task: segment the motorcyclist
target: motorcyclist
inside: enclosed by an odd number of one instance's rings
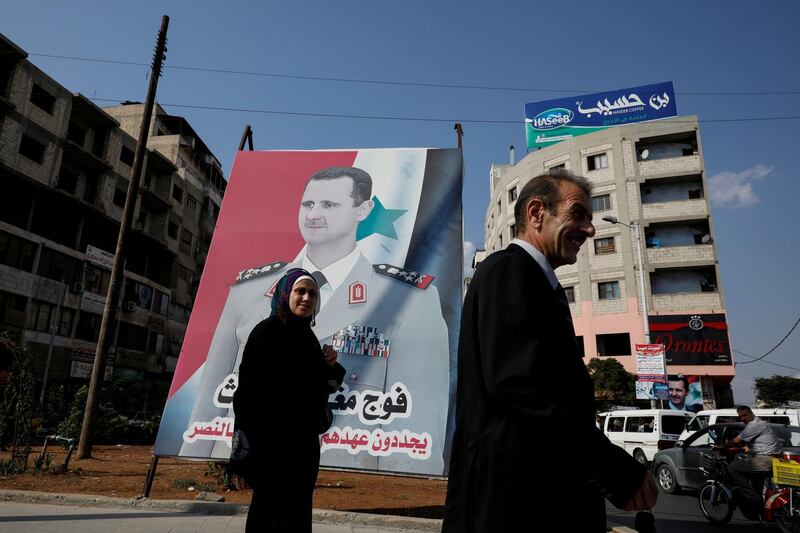
[[[720,449],[738,447],[744,447],[748,454],[738,456],[728,466],[728,472],[734,485],[739,487],[741,500],[740,507],[743,513],[750,518],[757,518],[758,512],[763,507],[761,496],[754,488],[754,480],[763,483],[763,476],[772,471],[772,457],[780,455],[782,451],[781,441],[775,431],[763,420],[755,416],[750,408],[746,406],[739,406],[737,411],[740,421],[745,423],[745,427],[739,435],[713,448]]]

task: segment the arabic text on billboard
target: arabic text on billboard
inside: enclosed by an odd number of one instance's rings
[[[250,331],[270,314],[272,288],[288,269],[298,267],[323,273],[332,290],[323,290],[313,329],[320,343],[333,346],[347,372],[341,387],[327,399],[334,416],[332,427],[320,437],[321,465],[330,467],[442,476],[448,463],[446,442],[451,432],[454,364],[461,299],[462,237],[462,172],[460,151],[451,149],[378,149],[341,151],[241,152],[237,154],[158,434],[154,454],[214,460],[229,459],[234,420],[231,398],[239,385],[238,368]],[[277,459],[300,435],[292,435],[295,398],[304,391],[291,389],[294,375],[276,375],[263,379],[264,415],[260,430],[280,438],[265,437]],[[337,167],[361,169],[358,188],[353,177],[315,181],[322,172]],[[314,266],[321,256],[327,265]],[[341,211],[358,213],[339,217]]]
[[[661,119],[678,115],[672,81],[656,84],[578,96],[525,104],[525,122],[527,145],[528,149],[544,147],[581,135],[623,124]]]

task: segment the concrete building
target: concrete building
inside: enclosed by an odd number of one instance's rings
[[[49,390],[62,383],[70,390],[87,381],[93,361],[118,233],[133,163],[143,106],[137,103],[104,110],[80,94],[72,94],[27,60],[27,53],[0,34],[0,328],[32,352],[34,374],[41,384],[46,372]],[[225,186],[219,163],[183,118],[169,116],[159,106],[154,114],[143,180],[128,241],[121,299],[112,331],[113,341],[106,375],[141,383],[145,391],[143,408],[159,413],[162,405],[146,405],[148,397],[163,396],[170,384]]]
[[[630,373],[635,371],[634,345],[645,341],[642,311],[639,298],[636,232],[632,227],[603,221],[603,217],[615,217],[626,225],[640,224],[642,229],[647,312],[652,342],[667,345],[668,373],[700,376],[704,402],[708,407],[731,404],[730,382],[734,375],[724,303],[697,118],[692,116],[614,127],[568,140],[530,153],[516,164],[493,165],[490,176],[491,201],[486,213],[485,246],[488,254],[506,246],[514,236],[514,207],[519,190],[531,179],[548,169],[562,167],[588,178],[594,186],[592,201],[596,236],[583,245],[576,264],[559,268],[556,273],[568,295],[579,344],[583,346],[586,363],[593,357],[616,357]]]

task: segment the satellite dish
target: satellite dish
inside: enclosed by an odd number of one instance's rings
[[[641,153],[641,159],[646,160],[649,156],[649,151],[648,149],[644,149]]]

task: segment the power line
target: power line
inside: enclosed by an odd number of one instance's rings
[[[777,363],[767,360],[762,360],[758,362],[765,363],[779,367],[797,371],[800,371],[800,368],[793,367]],[[733,349],[733,351],[748,358],[752,359],[756,359],[756,357],[741,351]],[[737,362],[736,365],[741,364]],[[754,361],[749,361],[752,362]]]
[[[767,352],[761,356],[754,359],[750,361],[745,361],[737,364],[748,364],[753,363],[759,361],[763,359],[769,355],[781,345],[794,331],[797,326],[800,322],[800,317],[799,317],[787,334],[772,348]]]
[[[511,124],[519,126],[525,123],[521,120],[503,120],[481,119],[410,117],[383,115],[365,115],[287,111],[263,109],[200,105],[182,104],[159,102],[160,105],[178,108],[248,113],[327,118],[341,118],[371,120],[384,120],[449,123],[458,122],[476,124]],[[713,123],[721,123],[744,122],[790,120],[800,120],[800,115],[797,116],[754,117],[711,119],[698,119],[697,122],[702,124]],[[122,99],[92,98],[96,101],[109,102],[120,102]],[[670,123],[683,123],[692,124],[696,121],[670,120]]]
[[[167,65],[166,69],[194,71],[221,74],[229,74],[249,76],[345,83],[397,86],[474,90],[485,90],[515,92],[576,93],[583,93],[600,92],[596,90],[557,89],[547,88],[531,88],[437,83],[371,79],[330,77],[303,75],[294,75],[282,73],[224,69],[208,67],[199,67],[175,65]],[[788,95],[800,95],[800,90],[774,91],[754,90],[756,91],[676,91],[675,94],[699,96],[765,96]],[[125,65],[130,66],[148,66],[147,63],[128,61],[37,53],[29,53],[30,56],[78,61]]]

